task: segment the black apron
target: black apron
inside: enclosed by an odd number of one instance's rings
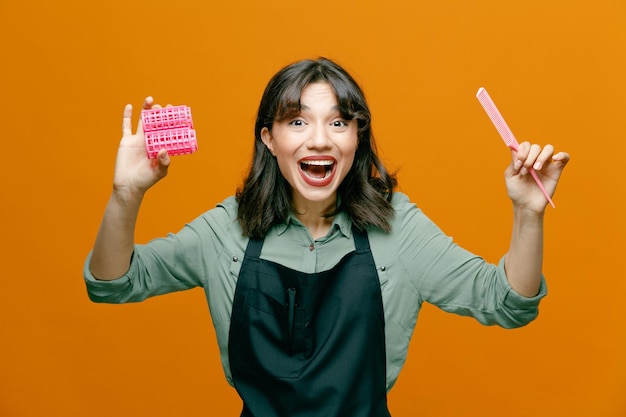
[[[234,297],[229,338],[229,361],[235,387],[243,401],[242,417],[389,417],[386,396],[386,368],[384,318],[381,292],[377,273],[366,233],[353,229],[356,250],[348,254],[331,270],[313,274],[302,273],[259,258],[264,240],[250,239],[239,275]]]

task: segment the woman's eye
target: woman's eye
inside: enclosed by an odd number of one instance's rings
[[[289,122],[290,125],[299,127],[300,126],[304,126],[304,121],[299,119],[296,119]]]
[[[332,122],[332,126],[337,127],[346,127],[348,125],[346,121],[342,120],[337,120]]]

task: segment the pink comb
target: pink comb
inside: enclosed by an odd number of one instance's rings
[[[195,131],[193,125],[190,108],[186,106],[176,106],[163,108],[144,110],[141,113],[141,117],[144,133],[148,158],[155,158],[161,149],[166,149],[169,155],[177,155],[190,154],[194,152],[198,149]]]
[[[507,146],[516,151],[518,150],[519,144],[499,111],[485,89],[481,87],[477,92],[476,96]],[[537,175],[534,169],[530,168],[529,172],[537,184],[552,207],[555,208],[554,204]]]

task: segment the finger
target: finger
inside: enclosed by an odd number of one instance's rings
[[[168,167],[170,163],[170,158],[168,153],[166,149],[162,149],[158,152],[157,157],[158,161],[160,165],[164,168]]]
[[[560,152],[552,156],[552,160],[555,161],[561,162],[564,164],[566,164],[570,159],[570,155],[566,152]]]
[[[166,149],[161,149],[158,153],[156,158],[158,166],[157,167],[158,171],[157,175],[159,179],[164,178],[167,174],[170,163],[170,158],[168,153]]]
[[[533,169],[538,170],[539,170],[543,167],[546,162],[550,161],[552,156],[554,152],[554,148],[552,145],[548,144],[548,145],[544,146],[533,165]]]
[[[152,108],[153,106],[153,100],[152,96],[149,96],[145,98],[145,99],[142,106],[142,110],[148,110]],[[143,126],[142,121],[140,116],[138,123],[137,130],[137,134],[143,134]]]
[[[519,144],[517,151],[515,155],[516,158],[522,161],[526,160],[530,151],[531,145],[529,142],[523,142]]]
[[[541,152],[541,148],[540,146],[536,144],[532,144],[531,146],[525,162],[524,165],[528,168],[532,167],[537,160]]]
[[[512,174],[517,174],[522,167],[523,161],[522,159],[517,156],[519,155],[518,151],[511,149],[511,158],[512,158],[511,162],[510,167],[512,171]]]
[[[152,96],[148,96],[144,101],[143,105],[143,109],[147,110],[151,108],[153,105],[154,101]]]
[[[526,161],[528,154],[530,150],[530,144],[527,142],[523,142],[518,145],[517,149],[511,148],[512,162],[512,173],[515,174],[525,175],[528,172],[524,166],[524,162]]]
[[[132,125],[131,121],[132,115],[132,106],[131,104],[127,104],[124,109],[123,118],[122,128],[123,136],[128,136],[132,135]]]
[[[522,152],[518,153],[518,159],[523,162],[520,172],[521,175],[526,175],[536,161],[537,158],[541,151],[541,146],[534,144],[531,145],[526,142],[524,144],[520,145],[520,147],[528,150],[523,159],[522,160],[521,154]]]

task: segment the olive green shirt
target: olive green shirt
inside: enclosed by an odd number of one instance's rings
[[[543,278],[539,294],[531,298],[522,297],[512,289],[507,280],[502,259],[496,266],[458,246],[402,193],[395,193],[392,202],[395,212],[390,233],[377,229],[368,229],[368,236],[380,283],[385,314],[387,390],[393,386],[405,361],[409,344],[422,303],[427,302],[449,312],[472,317],[486,325],[496,324],[506,328],[523,326],[537,317],[539,300],[547,293]],[[128,271],[123,277],[112,281],[98,281],[89,271],[90,254],[83,269],[90,299],[96,302],[119,303],[140,301],[152,296],[198,287],[204,288],[218,342],[224,371],[229,384],[233,384],[228,361],[228,339],[232,302],[240,269],[248,241],[237,220],[237,203],[234,197],[229,197],[215,208],[206,212],[185,226],[177,233],[136,246]],[[273,227],[266,236],[261,257],[305,273],[314,273],[330,269],[345,255],[354,250],[350,219],[344,212],[335,217],[327,236],[313,240],[307,229],[292,215],[285,223]]]

